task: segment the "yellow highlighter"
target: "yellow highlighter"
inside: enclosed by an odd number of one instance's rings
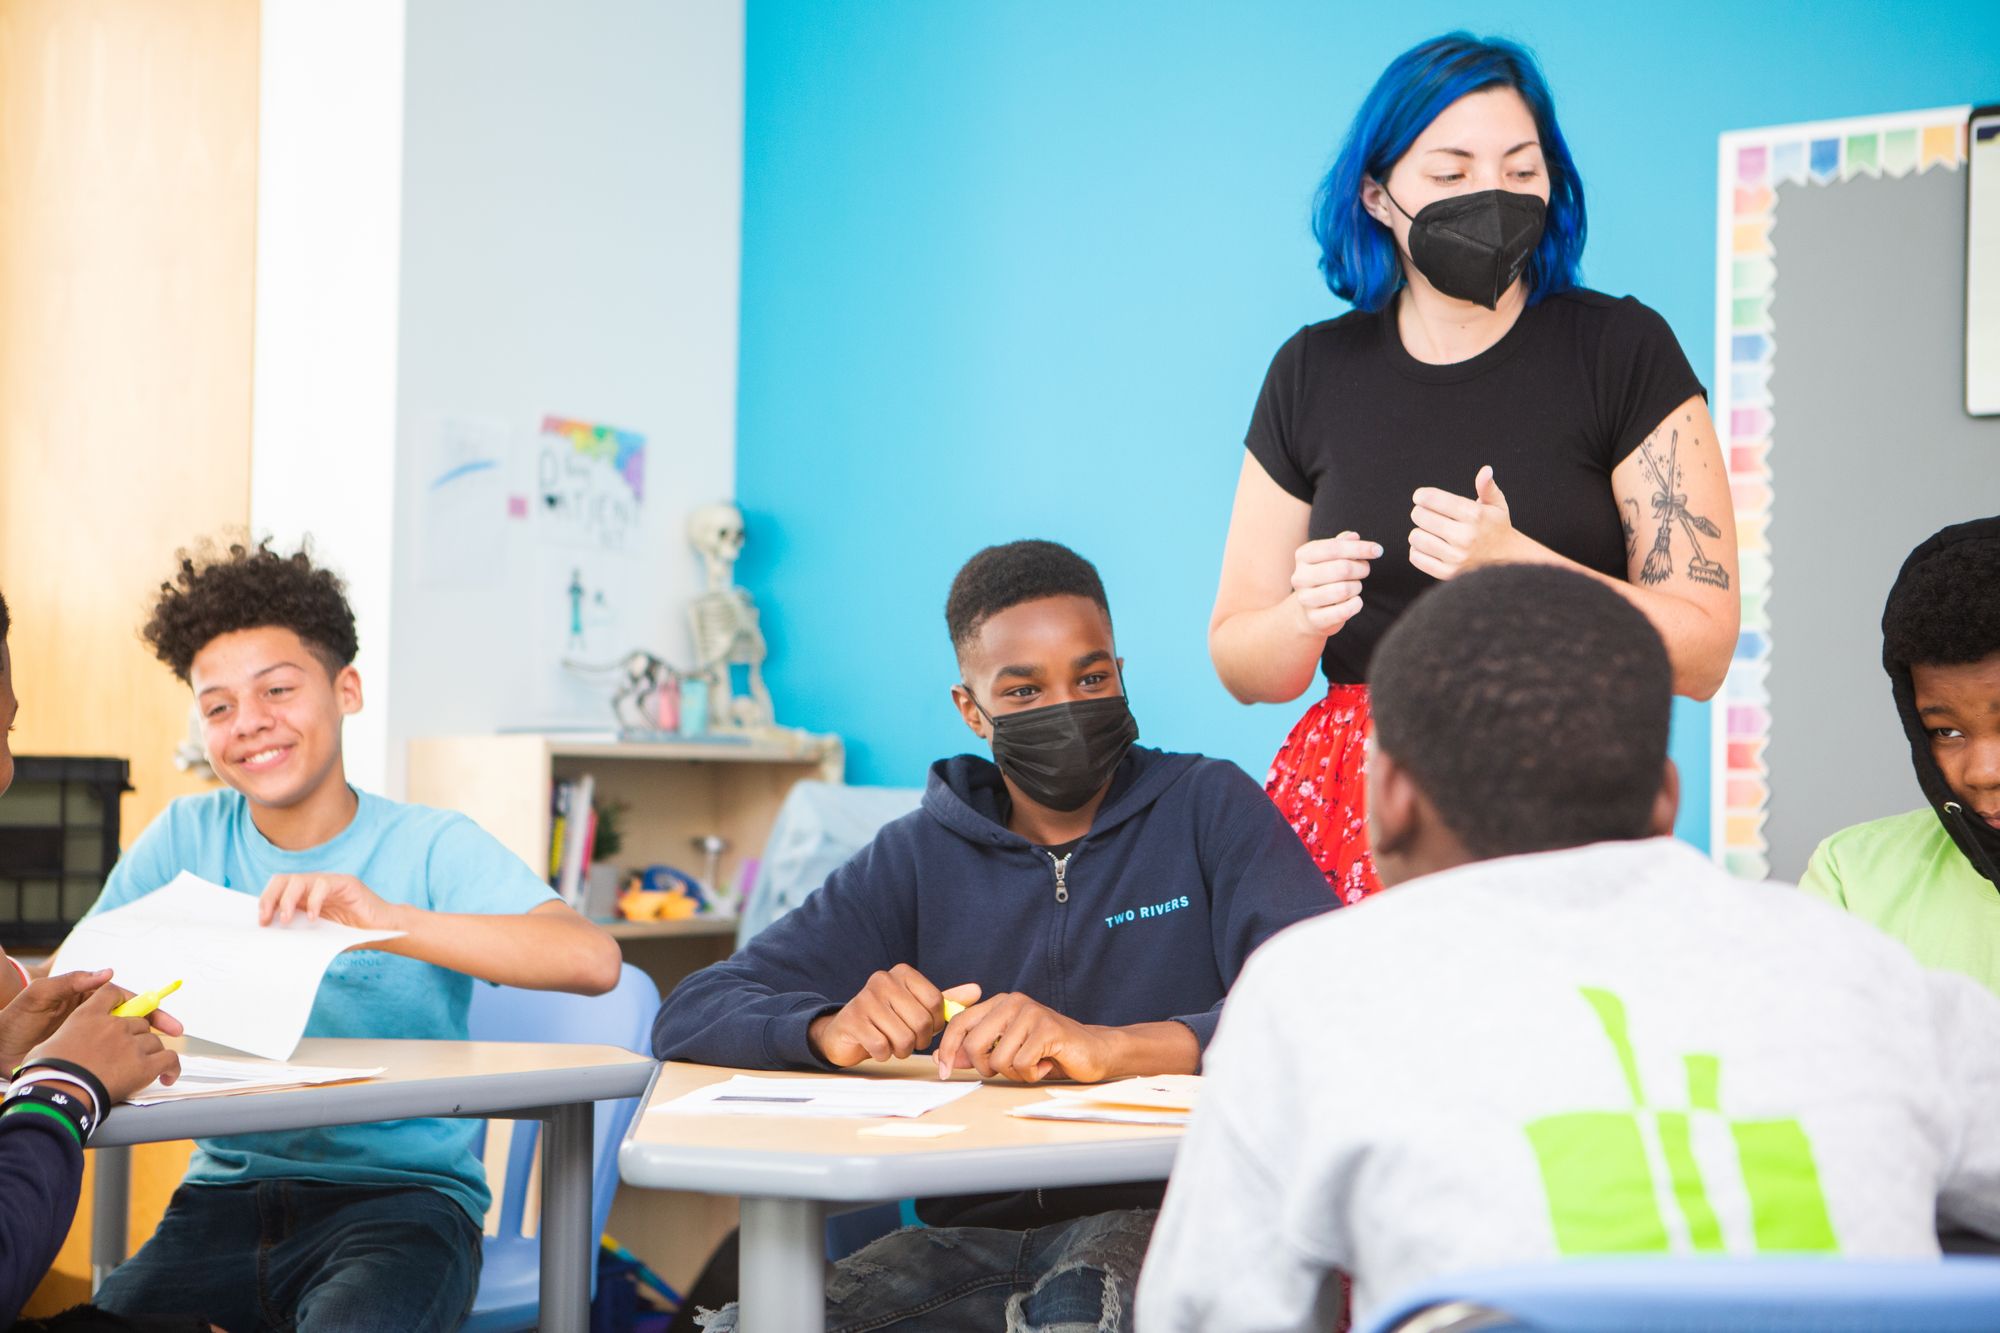
[[[183,982],[177,979],[162,988],[136,995],[113,1009],[113,1017],[142,1018],[151,1015],[159,1006],[162,1000],[180,988]]]
[[[943,998],[942,1003],[943,1019],[947,1024],[966,1009],[966,1005],[949,998]]]

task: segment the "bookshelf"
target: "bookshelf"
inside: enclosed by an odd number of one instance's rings
[[[724,883],[736,884],[745,858],[760,856],[779,806],[795,781],[844,781],[844,748],[838,736],[797,732],[755,741],[620,742],[608,737],[537,733],[421,738],[410,742],[408,798],[414,802],[464,813],[538,871],[548,865],[553,784],[589,773],[595,780],[597,802],[624,802],[622,850],[611,860],[621,868],[664,863],[700,877],[704,862],[692,839],[717,833],[729,842],[718,871]],[[608,1230],[676,1287],[685,1291],[718,1241],[737,1223],[736,1199],[626,1188],[619,1191]],[[604,923],[630,962],[650,975],[664,997],[686,975],[732,953],[736,918],[699,916],[671,921]]]

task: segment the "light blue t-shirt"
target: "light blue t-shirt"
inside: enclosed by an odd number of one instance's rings
[[[257,830],[242,794],[225,789],[174,801],[119,860],[91,914],[123,906],[166,884],[184,870],[246,895],[260,895],[275,874],[316,873],[354,875],[384,900],[447,913],[511,914],[529,911],[558,897],[518,858],[463,815],[359,793],[354,821],[333,839],[311,850],[292,852],[275,847]],[[456,1199],[481,1226],[490,1200],[482,1164],[471,1149],[480,1124],[471,1120],[415,1119],[199,1140],[185,1180],[194,1184],[222,1184],[281,1178],[391,1187],[430,1186]],[[364,949],[338,954],[322,980],[304,1035],[312,1037],[464,1040],[472,977],[402,956]]]

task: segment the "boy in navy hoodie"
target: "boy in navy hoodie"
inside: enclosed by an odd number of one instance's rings
[[[939,1065],[1027,1083],[1057,1076],[1083,1082],[1197,1070],[1229,987],[1253,950],[1276,931],[1335,906],[1310,858],[1258,785],[1231,763],[1137,747],[1104,591],[1091,563],[1054,542],[1026,541],[981,550],[955,577],[945,611],[962,678],[950,694],[969,730],[992,745],[993,761],[967,754],[935,763],[921,808],[890,824],[801,905],[732,957],[687,979],[660,1009],[653,1044],[660,1058],[745,1067],[833,1070],[934,1048]],[[828,1326],[935,1328],[1038,1326],[1050,1319],[1115,1329],[1131,1293],[1164,1183],[920,1201],[918,1215],[933,1229],[898,1232],[851,1256],[829,1286]],[[733,1309],[709,1322],[710,1333],[733,1329]],[[967,1006],[945,1024],[944,999]]]

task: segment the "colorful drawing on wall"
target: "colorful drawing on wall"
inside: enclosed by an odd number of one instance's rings
[[[630,551],[644,497],[646,442],[643,435],[613,427],[546,415],[537,441],[534,491],[530,505],[545,541],[612,552]]]
[[[1780,184],[1831,188],[1858,176],[1895,177],[1937,169],[1959,170],[1965,159],[1964,134],[1969,108],[1957,107],[1879,117],[1727,133],[1720,140],[1715,418],[1724,438],[1739,540],[1742,593],[1742,628],[1723,691],[1712,709],[1713,747],[1711,851],[1733,874],[1760,879],[1769,875],[1768,842],[1770,700],[1767,685],[1772,647],[1768,609],[1773,583],[1769,533],[1776,476],[1772,456],[1778,421],[1769,386],[1780,340],[1773,304],[1779,257],[1773,238]]]

